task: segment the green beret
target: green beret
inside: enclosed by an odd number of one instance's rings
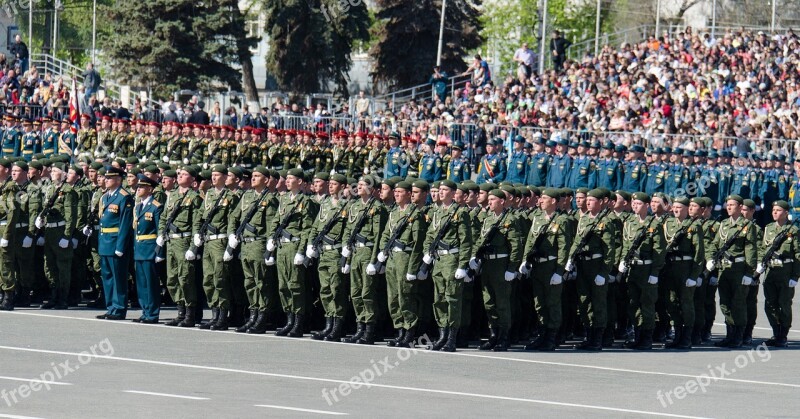
[[[411,190],[412,184],[409,182],[404,180],[398,182],[394,184],[394,189],[401,189],[409,191]]]
[[[754,201],[751,199],[744,199],[742,202],[742,204],[746,207],[753,209],[755,209],[756,205],[755,201]]]
[[[725,201],[733,200],[737,202],[738,204],[742,204],[744,203],[744,199],[740,195],[734,194],[733,194],[726,197]]]
[[[526,187],[522,186],[523,187],[515,187],[515,190],[518,196],[522,197],[531,195],[531,191]]]
[[[349,185],[357,186],[358,182],[358,180],[352,177],[347,177],[346,180],[346,184]]]
[[[92,162],[89,167],[94,170],[98,170],[102,168],[103,168],[103,164],[99,162]]]
[[[506,197],[505,193],[500,189],[493,189],[489,194],[498,198],[505,199]]]
[[[329,174],[325,172],[317,172],[314,176],[315,181],[317,179],[325,181],[328,181],[329,179]]]
[[[128,174],[132,174],[135,176],[141,174],[141,169],[137,166],[133,166],[128,172]]]
[[[772,203],[772,207],[777,206],[783,209],[788,211],[790,208],[788,202],[783,200],[777,200]]]
[[[341,174],[337,173],[336,173],[331,176],[330,175],[330,180],[338,183],[342,185],[346,185],[349,184],[348,181],[347,177]]]
[[[616,195],[620,196],[624,200],[630,202],[631,198],[631,193],[628,192],[623,190],[618,190],[617,192],[616,190]]]
[[[78,176],[83,176],[84,174],[83,168],[78,165],[72,165],[70,170],[74,170]]]
[[[274,179],[279,180],[281,176],[279,172],[276,170],[274,170],[270,169],[269,171],[270,177]]]
[[[173,169],[168,169],[163,172],[163,176],[165,177],[176,178],[177,176],[177,171]]]
[[[666,202],[669,202],[670,200],[670,199],[665,193],[661,192],[657,192],[653,194],[653,198],[659,198]]]
[[[513,187],[514,185],[512,182],[508,181],[503,181],[498,184],[499,187],[505,187],[503,186],[509,187]]]
[[[589,188],[584,187],[580,187],[576,189],[576,194],[580,194],[579,193],[583,194],[587,194],[590,190]]]
[[[489,192],[496,188],[497,187],[493,184],[489,183],[484,183],[479,185],[479,189],[480,191]]]
[[[102,168],[98,170],[98,176],[105,176],[107,171],[105,167],[102,167]]]
[[[288,170],[287,175],[288,176],[286,177],[291,176],[304,180],[304,173],[302,169],[296,168],[295,168]]]
[[[704,207],[712,207],[714,204],[710,197],[702,197],[705,204]]]
[[[599,199],[603,199],[605,196],[605,192],[600,189],[596,188],[587,192],[587,197],[591,197]]]
[[[603,193],[605,198],[610,198],[612,194],[612,192],[607,188],[603,187],[599,187],[596,189],[600,189]]]
[[[392,189],[394,189],[396,185],[397,181],[392,178],[388,178],[381,181],[382,185],[385,185]]]
[[[143,173],[144,172],[153,173],[158,173],[160,172],[159,168],[155,165],[149,165],[142,168]]]
[[[468,193],[470,185],[468,184],[460,183],[462,184],[457,185],[457,190],[458,190],[464,193]]]
[[[258,165],[260,166],[256,166],[253,170],[253,172],[257,172],[263,175],[264,176],[270,176],[270,170],[265,167],[266,166]]]
[[[241,179],[251,179],[252,175],[252,171],[248,169],[244,168],[242,168],[242,174]]]
[[[517,193],[516,189],[510,184],[506,183],[501,185],[500,188],[501,191],[509,193],[512,197],[514,197],[518,196]]]
[[[29,163],[29,167],[39,170],[42,170],[44,167],[44,163],[43,165],[42,161],[33,161]]]
[[[210,180],[212,176],[212,171],[210,170],[198,170],[198,175],[195,179],[199,181],[206,180]]]
[[[194,178],[197,178],[199,174],[199,171],[193,166],[190,165],[185,167],[182,170],[186,172],[191,176]]]
[[[18,167],[24,171],[27,171],[28,169],[28,165],[25,161],[21,162],[17,161],[19,162],[14,162],[14,164],[13,165]],[[6,166],[5,161],[0,161],[0,165],[2,165],[2,166],[7,168],[10,166]]]
[[[414,182],[413,182],[412,186],[419,189],[423,190],[427,190],[426,191],[430,189],[430,186],[428,182],[424,180],[418,180]]]
[[[561,198],[570,197],[572,197],[574,194],[573,190],[570,188],[565,187],[560,189],[561,194]]]
[[[45,158],[40,161],[44,168],[45,167],[49,167],[52,165],[53,161],[49,159]]]
[[[162,170],[168,170],[172,169],[170,165],[167,163],[161,162],[157,164],[157,167]]]
[[[211,169],[212,173],[215,172],[220,173],[227,174],[228,170],[227,166],[226,166],[222,164],[216,164],[218,165],[214,165]]]
[[[37,153],[33,155],[33,159],[41,159],[45,157],[45,154],[41,153]]]
[[[131,157],[129,157],[125,160],[124,160],[126,164],[137,164],[139,163],[139,159],[137,157],[133,156]]]
[[[1,158],[3,159],[0,159],[0,166],[7,168],[11,168],[12,164],[14,164],[14,162],[5,158]]]
[[[695,197],[690,200],[691,203],[694,203],[703,208],[707,207],[704,197]]]
[[[688,206],[690,202],[690,200],[688,197],[684,196],[682,196],[674,198],[673,203],[674,204],[680,204],[686,206]]]
[[[236,177],[240,179],[244,178],[244,170],[240,167],[232,167],[227,170],[227,173],[231,174]]]
[[[649,203],[650,202],[650,198],[646,193],[642,192],[634,192],[632,195],[632,200],[636,200],[641,201],[645,203]]]
[[[561,195],[561,193],[558,189],[554,188],[548,188],[541,192],[541,196],[546,196],[552,198],[559,199]]]
[[[541,196],[542,194],[542,188],[534,186],[529,186],[528,189],[533,195],[537,196]],[[558,198],[557,196],[554,197]]]
[[[436,181],[431,184],[431,189],[436,189],[438,190],[441,183],[441,181]]]
[[[114,161],[121,167],[125,167],[127,163],[127,162],[125,159],[119,158]],[[131,162],[131,164],[135,164],[139,162],[137,161],[135,162]],[[56,159],[51,159],[54,161],[56,161]]]
[[[67,163],[57,162],[52,164],[52,168],[56,168],[63,171],[67,171],[69,166]]]
[[[470,192],[478,192],[480,189],[479,185],[473,182],[464,182]]]
[[[454,190],[458,188],[458,185],[453,181],[449,179],[446,179],[440,182],[440,186],[446,187],[452,190]]]
[[[288,170],[286,169],[282,169],[284,170],[279,170],[278,173],[281,179],[282,178],[286,178],[288,174]]]

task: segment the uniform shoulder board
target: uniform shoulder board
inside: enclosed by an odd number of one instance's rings
[[[124,196],[127,196],[131,194],[124,188],[121,188],[120,190],[120,194]]]
[[[159,201],[155,200],[152,201],[152,202],[154,206],[159,207],[162,205]]]

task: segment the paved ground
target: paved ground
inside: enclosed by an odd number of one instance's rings
[[[97,320],[90,310],[44,311],[30,309],[0,313],[0,417],[83,418],[216,417],[302,417],[340,415],[359,417],[552,417],[560,414],[578,417],[798,417],[800,384],[798,373],[800,327],[789,333],[795,348],[780,350],[733,351],[704,347],[688,353],[657,350],[646,353],[612,350],[589,354],[566,349],[544,354],[515,350],[501,354],[467,349],[453,354],[320,342],[263,335],[259,336]],[[771,334],[761,311],[756,336],[765,339]],[[163,318],[172,317],[168,309]]]

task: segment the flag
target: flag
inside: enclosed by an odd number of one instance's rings
[[[73,77],[72,84],[72,91],[71,98],[69,106],[69,118],[71,122],[71,132],[76,135],[80,127],[80,106],[79,108],[77,85],[76,81]]]

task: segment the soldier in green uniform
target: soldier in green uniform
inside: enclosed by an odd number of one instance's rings
[[[86,260],[88,255],[83,234],[81,230],[88,222],[88,215],[89,203],[91,196],[83,181],[84,170],[78,166],[74,166],[69,169],[66,180],[69,185],[71,185],[76,194],[77,199],[76,204],[76,227],[71,238],[71,246],[73,250],[73,260],[71,264],[71,281],[68,302],[71,306],[77,306],[81,299],[81,292],[84,287],[87,277],[87,269]]]
[[[747,319],[745,328],[743,334],[743,338],[742,342],[744,346],[752,346],[752,333],[757,319],[758,307],[758,301],[759,283],[755,280],[747,287],[746,306]],[[745,199],[742,208],[742,215],[751,222],[752,226],[756,231],[757,244],[762,242],[763,238],[763,230],[758,226],[754,220],[757,204],[751,199]]]
[[[718,273],[713,272],[705,282],[699,276],[697,287],[695,291],[695,326],[693,331],[692,344],[697,345],[710,341],[711,331],[716,313],[716,298]],[[714,252],[712,243],[717,234],[719,223],[714,219],[710,219],[714,205],[712,200],[707,197],[695,197],[690,204],[690,215],[700,222],[700,228],[704,245],[704,263],[711,258]]]
[[[50,207],[44,207],[44,213],[39,215],[35,220],[35,228],[44,230],[45,248],[45,262],[50,272],[51,299],[40,307],[44,309],[68,309],[67,299],[70,286],[73,250],[70,244],[76,226],[78,206],[78,197],[73,187],[65,182],[68,168],[68,164],[59,162],[52,165],[50,176],[52,183],[44,188],[42,200],[46,205],[52,203]]]
[[[453,202],[457,186],[452,180],[443,180],[439,186],[438,194],[441,204],[429,212],[430,226],[425,237],[423,263],[429,266],[433,265],[429,275],[434,285],[433,306],[435,317],[439,327],[439,339],[432,345],[431,350],[440,350],[453,353],[456,348],[456,341],[461,325],[462,297],[463,283],[466,278],[469,259],[472,254],[472,221],[467,208]]]
[[[16,162],[13,166],[17,169],[11,169],[11,162],[3,158],[0,162],[0,290],[0,310],[8,311],[13,310],[15,302],[15,295],[18,289],[23,287],[15,278],[14,255],[17,245],[15,238],[15,224],[20,221],[19,205],[15,204],[16,186],[16,180],[23,172],[18,165],[23,165],[27,168],[25,163]]]
[[[558,199],[561,193],[556,189],[551,188],[543,191],[539,204],[540,212],[533,216],[532,222],[527,238],[524,253],[525,258],[520,265],[519,271],[523,276],[531,274],[536,311],[541,319],[541,324],[545,327],[545,331],[535,340],[524,346],[526,350],[554,351],[556,347],[556,334],[561,326],[562,312],[561,296],[564,271],[568,256],[569,238],[562,216],[556,212]]]
[[[756,273],[761,276],[764,285],[765,313],[773,331],[773,336],[765,342],[765,346],[776,347],[787,347],[787,337],[792,321],[792,301],[800,272],[800,251],[797,244],[798,230],[793,224],[789,224],[788,217],[790,208],[788,202],[781,200],[772,202],[772,217],[775,222],[767,225],[764,231],[764,239],[759,243],[759,262],[757,266]],[[773,256],[765,265],[760,261],[764,259],[767,251],[776,246]],[[779,235],[783,242],[775,242]]]

